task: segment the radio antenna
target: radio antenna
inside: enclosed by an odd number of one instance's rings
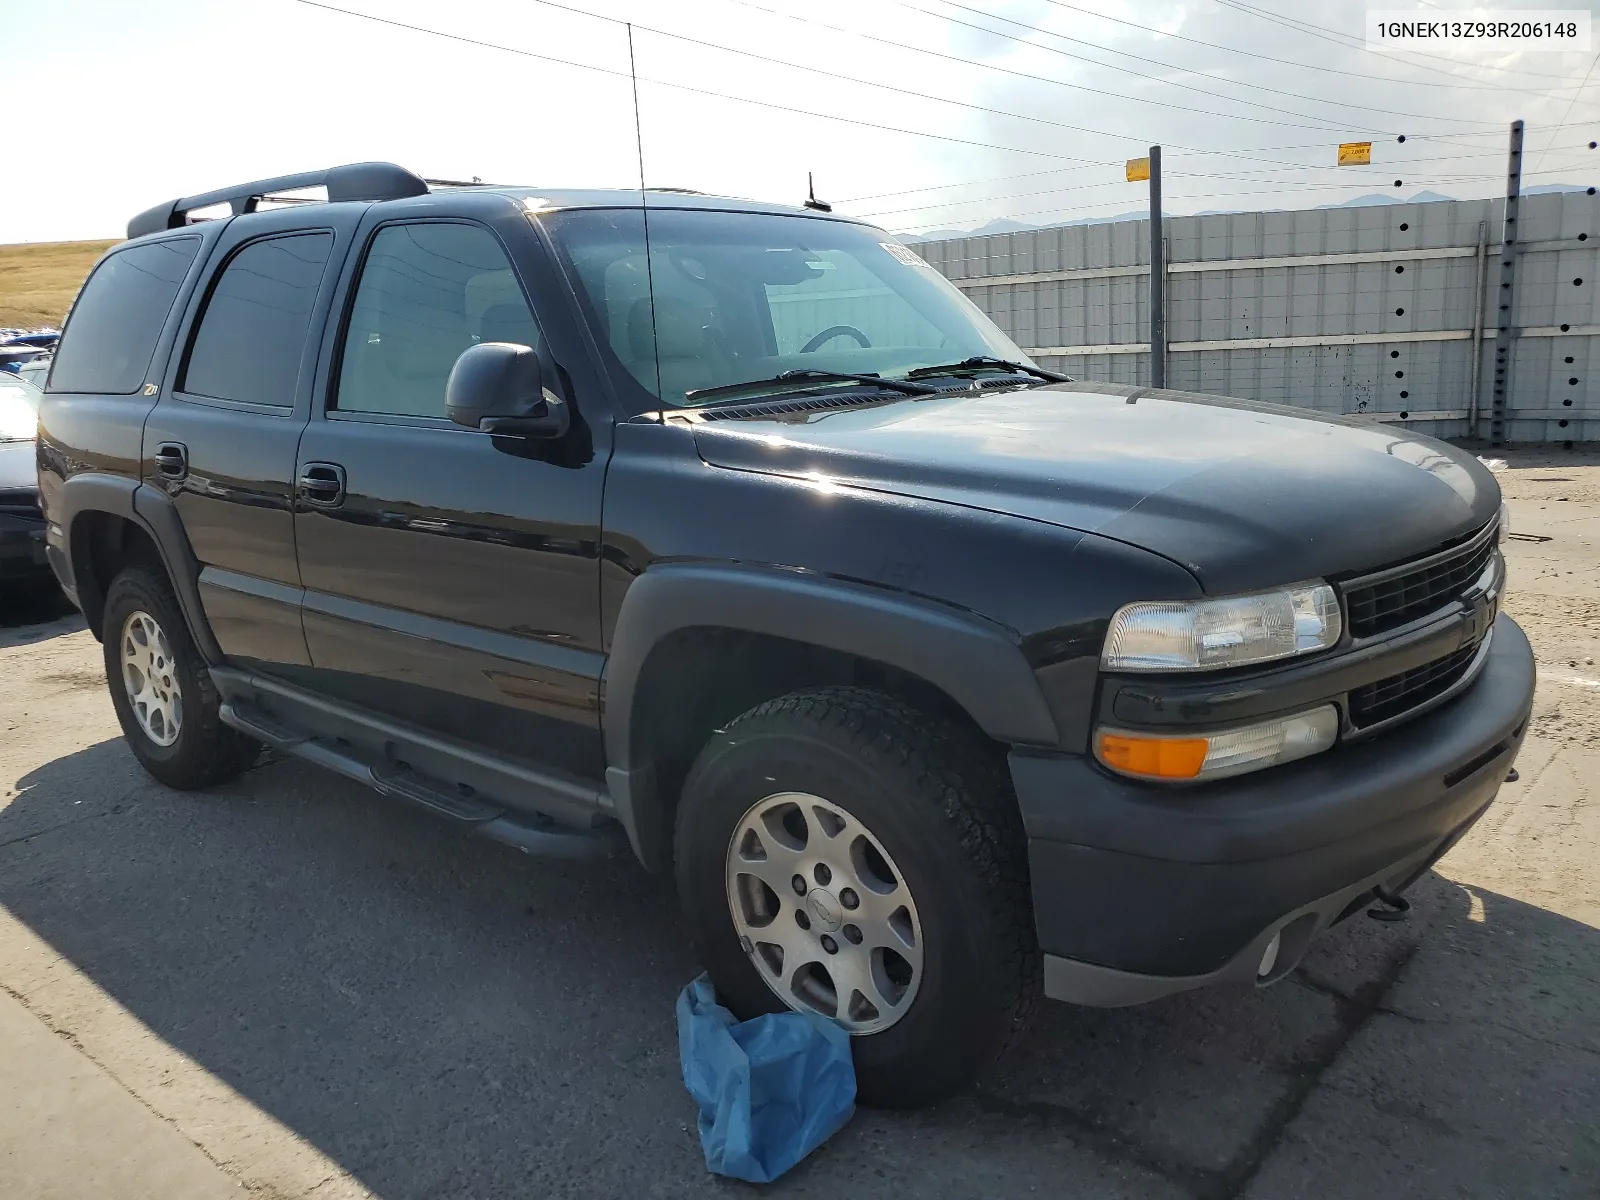
[[[813,172],[808,171],[808,197],[804,203],[805,208],[828,213],[832,213],[832,205],[826,202],[817,199],[815,192]]]
[[[651,326],[651,343],[656,385],[655,391],[663,406],[661,414],[664,423],[664,399],[661,395],[662,387],[653,282],[648,213],[637,74],[635,60],[633,28],[632,23],[626,23],[636,142],[647,287]]]

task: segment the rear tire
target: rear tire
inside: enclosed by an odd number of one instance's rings
[[[218,784],[236,777],[253,764],[262,745],[220,722],[220,696],[191,637],[171,585],[162,571],[138,564],[119,572],[108,590],[102,626],[102,640],[108,684],[116,714],[130,748],[149,774],[174,789],[189,790]]]
[[[868,1105],[896,1108],[930,1105],[968,1085],[1025,1025],[1039,994],[1039,961],[1029,897],[1025,835],[1008,783],[994,755],[966,730],[887,695],[851,686],[802,691],[762,704],[733,722],[703,749],[686,780],[676,828],[676,881],[703,961],[723,1002],[741,1019],[788,1008],[819,1012],[851,1029],[859,1097]]]

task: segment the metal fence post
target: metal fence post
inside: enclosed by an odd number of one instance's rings
[[[1476,439],[1479,431],[1479,414],[1481,391],[1481,370],[1487,235],[1487,221],[1479,221],[1474,296],[1474,307],[1470,343],[1469,436]]]
[[[1515,265],[1518,251],[1516,243],[1517,217],[1520,193],[1524,123],[1520,118],[1511,124],[1503,228],[1496,305],[1497,326],[1494,362],[1494,383],[1490,420],[1490,442],[1496,445],[1503,444],[1505,435],[1505,417],[1512,362]]]
[[[1157,145],[1149,148],[1150,242],[1150,329],[1151,387],[1165,388],[1166,337],[1165,333],[1164,292],[1165,273],[1161,181],[1161,147]]]

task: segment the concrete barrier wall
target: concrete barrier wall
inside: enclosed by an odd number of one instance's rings
[[[1459,437],[1490,434],[1494,403],[1503,201],[1463,201],[1167,218],[1167,385],[1402,423],[1443,437]],[[960,288],[1042,364],[1079,377],[1148,384],[1148,222],[1132,221],[917,243],[916,251]],[[1600,441],[1600,197],[1575,192],[1527,196],[1520,201],[1519,255],[1510,317],[1513,333],[1502,429],[1508,442]]]

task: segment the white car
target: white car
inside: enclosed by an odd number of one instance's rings
[[[50,574],[45,554],[45,523],[39,506],[36,455],[37,414],[42,393],[35,381],[11,372],[0,372],[0,581],[46,579]]]

